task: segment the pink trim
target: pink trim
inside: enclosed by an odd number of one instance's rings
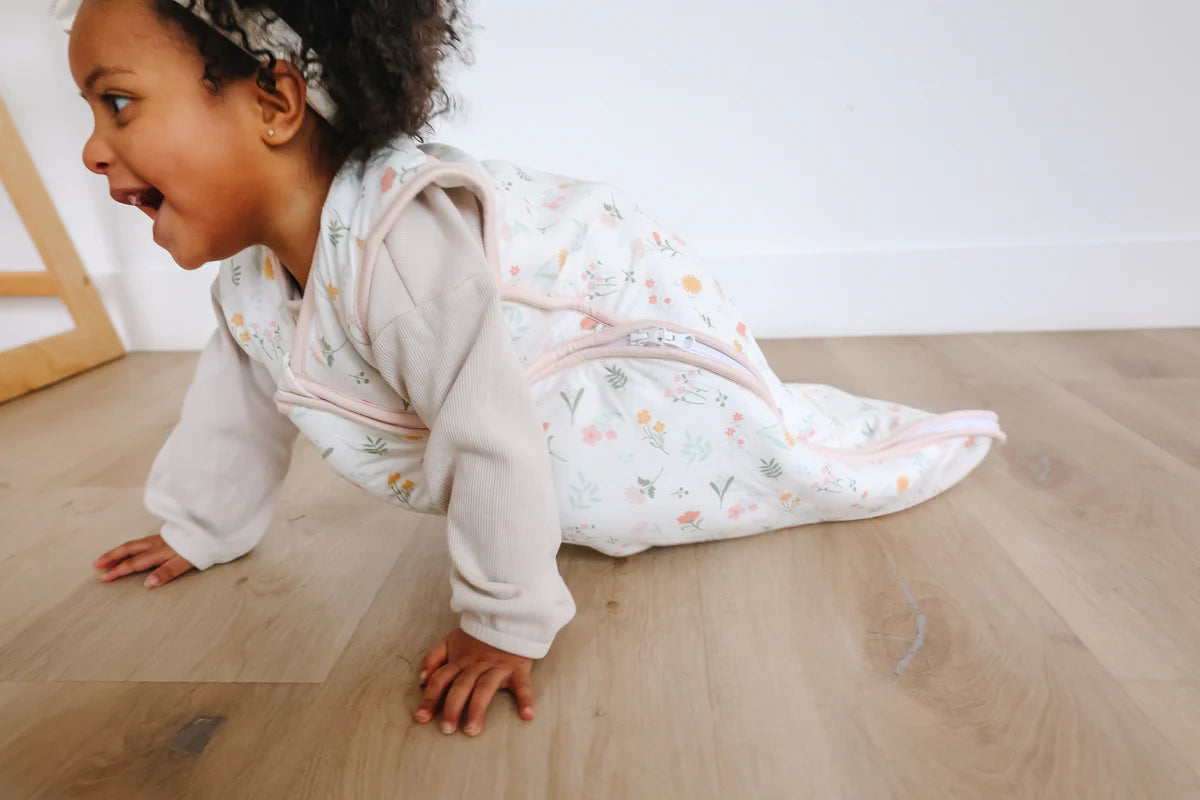
[[[474,170],[461,165],[438,162],[420,171],[405,183],[398,194],[389,204],[364,241],[361,267],[355,292],[356,304],[361,318],[369,307],[367,300],[378,249],[406,205],[428,186],[435,182],[442,188],[468,187],[474,190],[481,203],[480,217],[485,258],[491,266],[498,282],[501,278],[498,249],[498,235],[493,224],[495,202],[488,179]],[[370,320],[363,318],[364,335],[369,336]]]
[[[406,421],[415,419],[424,429],[428,430],[416,412],[386,408],[369,401],[349,395],[333,387],[310,379],[296,376],[293,370],[293,376],[297,384],[316,398],[334,405],[341,404],[350,413],[358,415],[365,419],[373,419],[389,425],[397,425],[401,427],[414,427],[403,424]]]
[[[991,428],[981,428],[942,432],[901,444],[889,450],[860,452],[854,449],[838,450],[813,446],[797,439],[797,444],[802,444],[818,455],[826,455],[837,460],[855,462],[880,462],[919,451],[931,445],[952,439],[981,438],[989,438],[1002,442],[1006,441],[1006,436],[1001,432]]]
[[[429,433],[429,429],[425,427],[411,427],[389,424],[374,418],[356,414],[332,403],[317,398],[309,397],[278,389],[273,397],[278,407],[298,406],[332,413],[352,422],[363,424],[375,429],[400,435],[422,435],[423,440]]]
[[[711,371],[736,383],[764,400],[786,430],[786,426],[782,413],[768,393],[764,396],[762,389],[754,384],[745,374],[728,365],[699,354],[674,349],[669,353],[662,352],[666,348],[613,345],[609,347],[597,346],[582,348],[581,351],[564,356],[558,361],[543,368],[538,374],[528,377],[531,382],[539,380],[564,368],[587,361],[605,357],[613,357],[652,358],[687,363]]]
[[[868,447],[860,449],[856,448],[852,451],[865,453],[884,450],[900,444],[927,428],[949,421],[960,419],[986,419],[991,421],[998,422],[998,417],[994,412],[983,410],[964,410],[939,415],[921,420],[899,431],[886,439],[881,440]],[[811,449],[827,450],[831,452],[846,452],[835,448],[823,448],[813,445]]]

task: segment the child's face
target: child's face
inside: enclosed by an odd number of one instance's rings
[[[68,48],[72,75],[94,112],[95,128],[82,153],[86,167],[108,179],[110,192],[119,202],[129,202],[130,195],[141,210],[154,220],[154,238],[185,270],[227,257],[258,242],[267,173],[263,163],[270,153],[261,138],[262,118],[253,78],[224,81],[221,94],[212,96],[203,85],[204,57],[183,31],[156,15],[152,0],[85,0],[74,23]]]

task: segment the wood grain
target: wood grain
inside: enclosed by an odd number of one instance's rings
[[[443,520],[403,515],[342,483],[300,444],[274,529],[253,555],[157,590],[88,582],[94,548],[153,520],[140,509],[140,481],[177,411],[195,355],[138,355],[0,408],[0,464],[0,556],[9,571],[0,589],[0,789],[2,797],[351,798],[375,797],[786,798],[1195,798],[1200,794],[1200,490],[1190,391],[1200,377],[1200,333],[1189,331],[764,342],[767,357],[786,381],[820,382],[933,410],[985,406],[998,411],[1011,439],[958,488],[908,512],[868,521],[810,526],[731,541],[656,550],[621,561],[567,545],[559,561],[580,611],[535,671],[538,719],[523,723],[507,695],[493,707],[482,737],[448,736],[412,722],[419,657],[456,623],[450,611]],[[181,756],[167,747],[173,734],[200,715],[227,718],[201,756]],[[53,414],[62,430],[28,430],[39,414]],[[74,442],[89,464],[56,455]]]

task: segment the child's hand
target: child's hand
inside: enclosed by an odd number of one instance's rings
[[[421,684],[426,689],[415,715],[416,722],[423,723],[430,721],[439,702],[446,692],[441,728],[443,733],[453,733],[470,696],[469,711],[464,733],[473,737],[482,731],[486,711],[498,689],[508,689],[516,695],[522,718],[529,720],[534,717],[531,677],[532,660],[493,647],[470,636],[460,629],[456,629],[426,655],[422,663]]]
[[[162,585],[192,569],[193,565],[175,552],[158,534],[140,539],[129,541],[109,551],[96,560],[93,565],[97,569],[106,570],[101,580],[108,582],[132,573],[158,567],[145,581],[145,587],[152,588]]]

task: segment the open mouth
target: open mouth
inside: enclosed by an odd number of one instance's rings
[[[160,191],[153,187],[130,194],[127,201],[130,205],[157,210],[161,205],[164,199],[163,195]]]

